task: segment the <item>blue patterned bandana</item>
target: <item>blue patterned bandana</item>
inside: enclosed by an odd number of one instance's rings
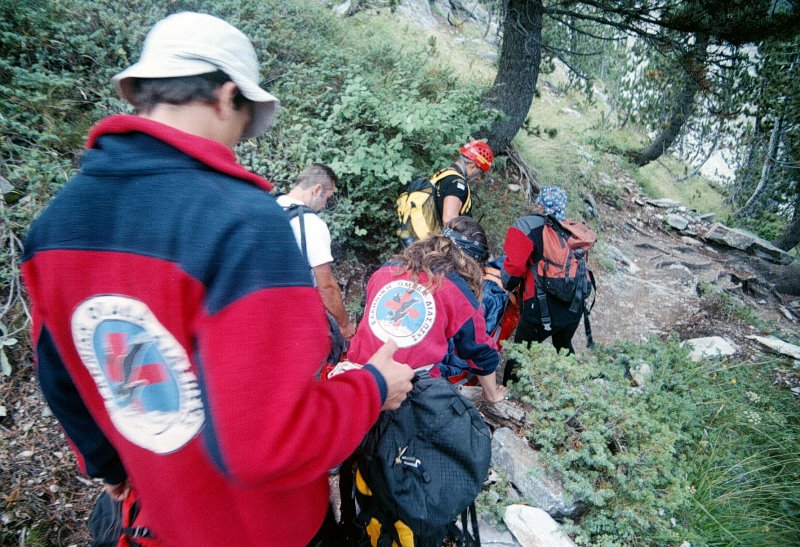
[[[534,204],[541,206],[545,214],[553,216],[559,220],[564,220],[568,195],[564,190],[556,186],[547,186],[542,188]]]
[[[486,254],[487,250],[483,244],[475,240],[470,239],[461,233],[450,228],[445,227],[442,232],[442,235],[450,239],[463,252],[478,262],[482,262]]]

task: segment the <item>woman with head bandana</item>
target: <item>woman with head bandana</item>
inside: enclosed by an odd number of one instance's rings
[[[484,401],[496,404],[505,398],[505,388],[498,386],[495,374],[499,359],[496,343],[486,332],[486,326],[480,303],[484,264],[489,255],[486,234],[476,220],[466,216],[459,216],[445,223],[442,232],[415,242],[373,274],[367,285],[366,308],[348,351],[348,360],[359,365],[365,364],[374,352],[373,348],[380,347],[388,340],[396,341],[398,348],[394,357],[415,369],[427,369],[433,378],[449,375],[457,366],[476,375],[483,390]],[[354,455],[343,463],[339,481],[343,535],[361,537],[352,524],[356,515],[356,507],[352,500]]]
[[[372,275],[367,286],[367,307],[348,351],[348,359],[357,364],[364,364],[374,352],[372,348],[380,347],[387,340],[395,340],[399,348],[395,357],[413,368],[430,367],[431,376],[440,376],[443,363],[448,360],[448,347],[451,341],[460,363],[476,376],[484,391],[484,399],[491,404],[504,399],[504,391],[497,386],[494,373],[499,363],[499,357],[494,340],[486,334],[485,322],[480,306],[483,266],[488,256],[487,237],[478,222],[470,217],[459,216],[446,223],[442,232],[416,242]]]
[[[503,278],[505,288],[510,291],[522,284],[523,300],[521,317],[514,338],[514,342],[541,342],[552,336],[552,343],[559,352],[564,349],[573,354],[572,338],[583,316],[583,305],[576,311],[570,311],[570,304],[547,295],[546,300],[550,323],[542,320],[542,308],[536,294],[534,271],[532,267],[542,258],[543,234],[549,216],[560,221],[564,220],[568,196],[564,190],[555,186],[542,187],[530,213],[519,218],[508,229],[503,248],[506,258],[503,265]],[[512,375],[516,362],[509,360],[506,364],[503,376],[504,386]]]

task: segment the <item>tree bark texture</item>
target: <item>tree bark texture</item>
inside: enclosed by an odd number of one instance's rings
[[[742,218],[749,216],[757,207],[762,197],[767,194],[768,184],[770,176],[778,151],[778,146],[782,137],[784,114],[782,111],[772,129],[770,140],[763,164],[759,181],[753,193],[742,208],[736,214],[737,217]]]
[[[485,103],[487,107],[497,109],[504,114],[502,118],[496,121],[484,135],[495,154],[501,152],[509,145],[527,117],[535,92],[541,56],[541,40],[543,7],[541,0],[507,0],[503,25],[503,37],[497,76],[486,97]]]
[[[800,244],[800,183],[798,183],[798,187],[796,189],[794,211],[792,221],[787,228],[783,235],[780,236],[774,243],[775,246],[787,252]]]
[[[760,259],[750,257],[739,262],[739,266],[743,265],[747,266],[767,284],[780,293],[792,296],[800,296],[800,264],[794,263],[786,265],[776,265]]]
[[[698,37],[685,63],[682,88],[675,98],[669,117],[668,123],[649,145],[634,156],[634,163],[640,167],[644,166],[662,156],[666,151],[670,149],[677,139],[687,121],[693,113],[695,108],[695,98],[699,89],[699,79],[704,72],[705,62],[707,56],[708,36]]]

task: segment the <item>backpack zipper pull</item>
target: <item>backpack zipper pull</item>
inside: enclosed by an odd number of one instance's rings
[[[406,446],[398,449],[398,454],[394,461],[395,466],[396,465],[403,464],[404,462],[404,455],[407,450],[408,446]]]

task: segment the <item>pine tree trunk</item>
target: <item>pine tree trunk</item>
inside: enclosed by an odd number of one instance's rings
[[[497,109],[504,114],[503,118],[495,122],[483,135],[495,153],[501,152],[509,145],[527,117],[535,92],[541,56],[542,0],[507,0],[503,25],[503,37],[497,76],[486,97],[485,103],[487,107]]]
[[[633,160],[636,165],[641,167],[661,157],[674,143],[680,134],[686,122],[692,114],[695,108],[695,97],[699,89],[697,77],[699,72],[698,67],[704,65],[707,56],[708,36],[698,37],[692,49],[692,53],[687,59],[683,86],[676,98],[670,114],[668,123],[656,137],[651,144],[634,156]]]
[[[778,146],[782,137],[784,113],[782,111],[772,129],[770,140],[762,168],[759,181],[753,193],[742,208],[736,212],[736,217],[743,218],[748,216],[755,210],[763,195],[767,194],[768,184],[770,176],[778,150]]]
[[[761,137],[760,139],[762,121],[761,114],[757,113],[754,122],[754,129],[753,134],[750,138],[747,159],[743,168],[740,168],[737,173],[744,173],[736,178],[734,186],[734,189],[726,200],[727,203],[734,204],[738,202],[740,198],[750,186],[755,166],[756,158],[761,147]],[[762,84],[762,93],[765,86],[765,84]]]
[[[800,244],[800,189],[799,187],[795,199],[795,204],[792,223],[787,228],[783,235],[780,236],[774,243],[777,247],[787,252]]]

